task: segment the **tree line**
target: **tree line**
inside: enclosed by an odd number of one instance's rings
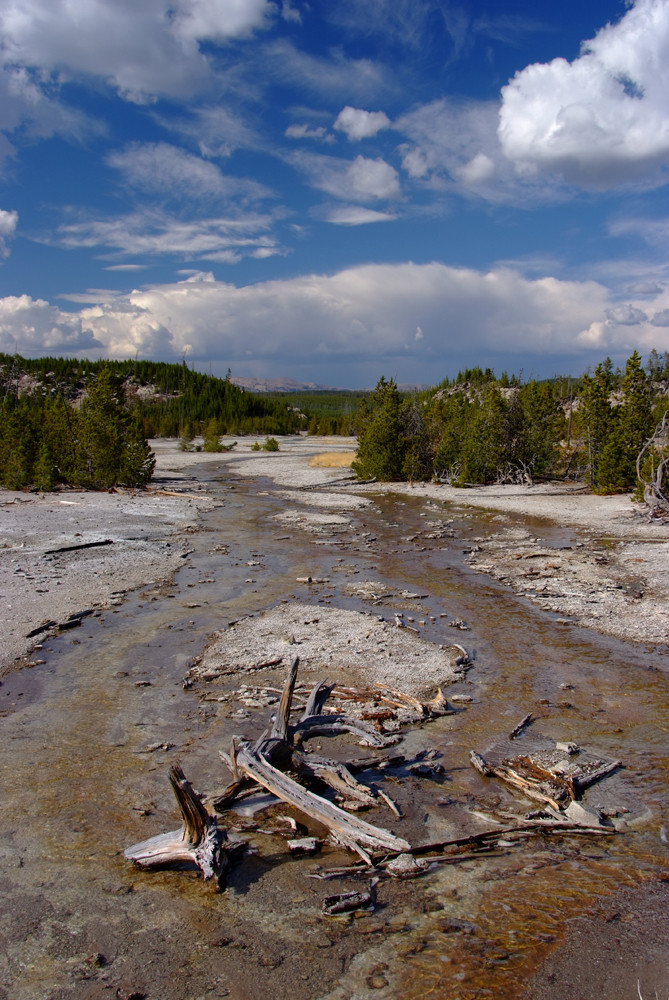
[[[460,373],[453,382],[447,380],[427,392],[403,399],[393,379],[381,378],[373,394],[363,402],[358,414],[358,450],[353,469],[360,478],[376,478],[381,481],[420,481],[434,478],[458,486],[529,481],[544,477],[586,480],[592,489],[603,493],[624,492],[638,487],[636,458],[669,407],[669,353],[652,352],[645,367],[637,350],[628,358],[624,370],[616,370],[608,358],[577,380],[563,377],[525,382],[504,373],[498,380],[491,369],[472,368]],[[645,463],[653,465],[666,454],[666,443],[660,438],[646,456]]]
[[[149,481],[155,464],[146,439],[153,437],[180,437],[187,440],[201,434],[211,441],[225,434],[284,435],[306,429],[308,418],[298,409],[276,399],[264,399],[235,386],[228,377],[222,379],[190,370],[187,365],[142,361],[88,361],[58,358],[25,359],[17,355],[0,354],[0,484],[15,490],[30,486],[47,491],[60,484],[95,489],[119,485],[142,485]]]

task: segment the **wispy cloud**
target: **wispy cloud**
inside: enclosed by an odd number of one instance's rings
[[[207,259],[234,264],[246,256],[265,256],[284,252],[271,232],[274,221],[272,215],[250,213],[245,215],[184,221],[159,210],[144,210],[111,219],[93,219],[60,226],[57,236],[60,245],[69,249],[87,247],[102,252],[132,256],[169,256],[188,259]]]
[[[325,205],[313,211],[314,216],[336,225],[355,226],[381,222],[388,222],[394,220],[397,216],[393,213],[378,211],[357,205]]]
[[[308,152],[297,152],[287,156],[288,161],[305,174],[312,186],[338,198],[365,202],[376,200],[396,199],[402,194],[397,171],[381,157],[374,159],[358,156],[352,161]]]
[[[9,243],[14,236],[18,222],[18,213],[15,211],[9,211],[0,209],[0,258],[7,258],[10,252]]]
[[[131,186],[146,191],[150,191],[181,200],[200,201],[213,198],[242,198],[248,200],[258,200],[270,197],[272,193],[267,187],[251,179],[226,175],[212,162],[193,155],[178,147],[165,143],[135,143],[123,150],[111,153],[108,157],[108,163],[122,173],[126,182]]]

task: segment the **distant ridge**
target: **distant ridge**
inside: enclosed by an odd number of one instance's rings
[[[232,376],[230,381],[239,387],[255,393],[297,392],[312,391],[347,391],[338,387],[328,386],[310,382],[299,382],[293,379],[286,377],[263,378],[243,377]]]
[[[373,387],[354,390],[311,382],[300,382],[287,377],[260,378],[232,376],[230,380],[233,384],[241,388],[254,393],[301,392],[315,391],[334,392],[360,392],[365,393],[373,391]],[[427,384],[399,383],[398,388],[401,393],[410,393],[423,391],[431,387]]]

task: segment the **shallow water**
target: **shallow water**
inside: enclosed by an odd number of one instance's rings
[[[667,650],[611,641],[558,621],[465,565],[463,550],[501,523],[498,516],[454,511],[413,497],[374,496],[372,506],[352,514],[354,528],[316,537],[272,519],[286,505],[266,481],[235,481],[210,471],[225,504],[205,516],[191,553],[172,585],[144,588],[116,608],[45,644],[45,664],[8,677],[0,688],[3,799],[0,827],[3,859],[0,977],[12,999],[101,996],[103,988],[145,990],[148,997],[261,996],[285,991],[298,997],[515,997],[571,916],[586,911],[594,897],[650,877],[666,864],[667,795],[669,780],[669,656]],[[437,840],[486,828],[478,814],[494,807],[519,814],[519,800],[468,766],[469,749],[484,752],[503,743],[514,725],[531,710],[536,719],[516,746],[539,739],[575,741],[605,759],[623,759],[625,768],[587,793],[586,801],[624,807],[628,830],[608,839],[536,837],[495,856],[442,867],[416,881],[380,885],[378,912],[361,920],[322,921],[319,901],[339,887],[304,878],[314,863],[287,861],[276,838],[255,835],[257,854],[232,872],[230,888],[220,896],[184,873],[141,873],[129,868],[120,853],[125,846],[178,825],[165,774],[171,760],[180,759],[195,786],[211,793],[228,780],[217,754],[241,724],[251,737],[263,729],[267,713],[236,723],[182,687],[183,674],[209,633],[240,617],[292,597],[392,616],[393,605],[376,606],[343,594],[350,580],[374,580],[427,595],[414,614],[424,635],[435,642],[462,642],[475,664],[456,689],[474,698],[465,710],[408,735],[405,753],[431,746],[441,749],[447,776],[440,781],[404,777],[397,787],[412,842]],[[559,547],[576,541],[570,533],[534,519],[530,528],[545,544]],[[317,587],[295,583],[302,576],[327,577],[330,583]],[[450,521],[456,537],[425,538]],[[447,623],[464,618],[471,630],[455,631]],[[106,957],[101,969],[88,959],[99,952]],[[333,850],[323,861],[344,860]],[[170,748],[146,753],[157,742]]]

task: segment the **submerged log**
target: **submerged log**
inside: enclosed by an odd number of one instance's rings
[[[218,827],[216,819],[208,810],[185,776],[179,764],[170,767],[169,778],[183,818],[183,827],[179,830],[159,835],[125,849],[124,856],[141,867],[150,868],[178,867],[182,865],[193,865],[201,870],[205,879],[215,877],[219,889],[223,887],[228,861],[226,843],[227,833]]]

